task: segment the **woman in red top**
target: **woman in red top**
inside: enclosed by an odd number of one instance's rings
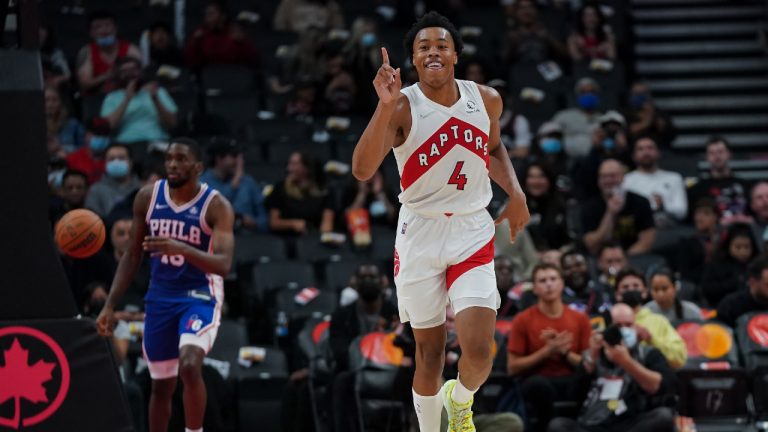
[[[571,58],[575,62],[584,60],[601,59],[613,60],[616,55],[616,48],[615,41],[610,29],[606,24],[604,15],[598,6],[594,4],[588,4],[579,9],[576,31],[571,34],[568,39],[568,47]]]

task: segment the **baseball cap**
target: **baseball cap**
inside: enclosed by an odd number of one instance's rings
[[[600,116],[598,120],[601,125],[612,122],[620,124],[622,127],[626,127],[626,121],[623,115],[618,112],[614,110],[610,110]]]
[[[563,133],[562,127],[559,123],[555,122],[545,122],[539,127],[537,134],[539,136],[544,136],[557,133],[558,135]]]

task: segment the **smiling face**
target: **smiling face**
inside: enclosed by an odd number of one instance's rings
[[[454,77],[454,67],[458,60],[453,39],[446,29],[439,27],[427,27],[418,32],[414,40],[412,61],[419,76],[420,81],[433,87],[439,87],[445,84]]]
[[[540,197],[548,193],[551,186],[548,178],[543,170],[537,166],[531,166],[527,173],[526,180],[526,187],[530,196],[536,197]]]

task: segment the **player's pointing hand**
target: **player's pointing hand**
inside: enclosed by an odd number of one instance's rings
[[[387,104],[396,100],[400,92],[402,85],[400,73],[400,68],[394,69],[390,64],[387,49],[383,47],[381,47],[383,63],[379,69],[373,81],[374,87],[379,98],[382,103]]]

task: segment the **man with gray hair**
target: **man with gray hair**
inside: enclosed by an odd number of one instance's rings
[[[566,153],[572,157],[586,156],[592,147],[592,131],[599,125],[600,88],[596,81],[586,77],[578,80],[574,89],[576,97],[577,106],[560,111],[553,117],[552,121],[561,125],[563,130],[565,149]]]

